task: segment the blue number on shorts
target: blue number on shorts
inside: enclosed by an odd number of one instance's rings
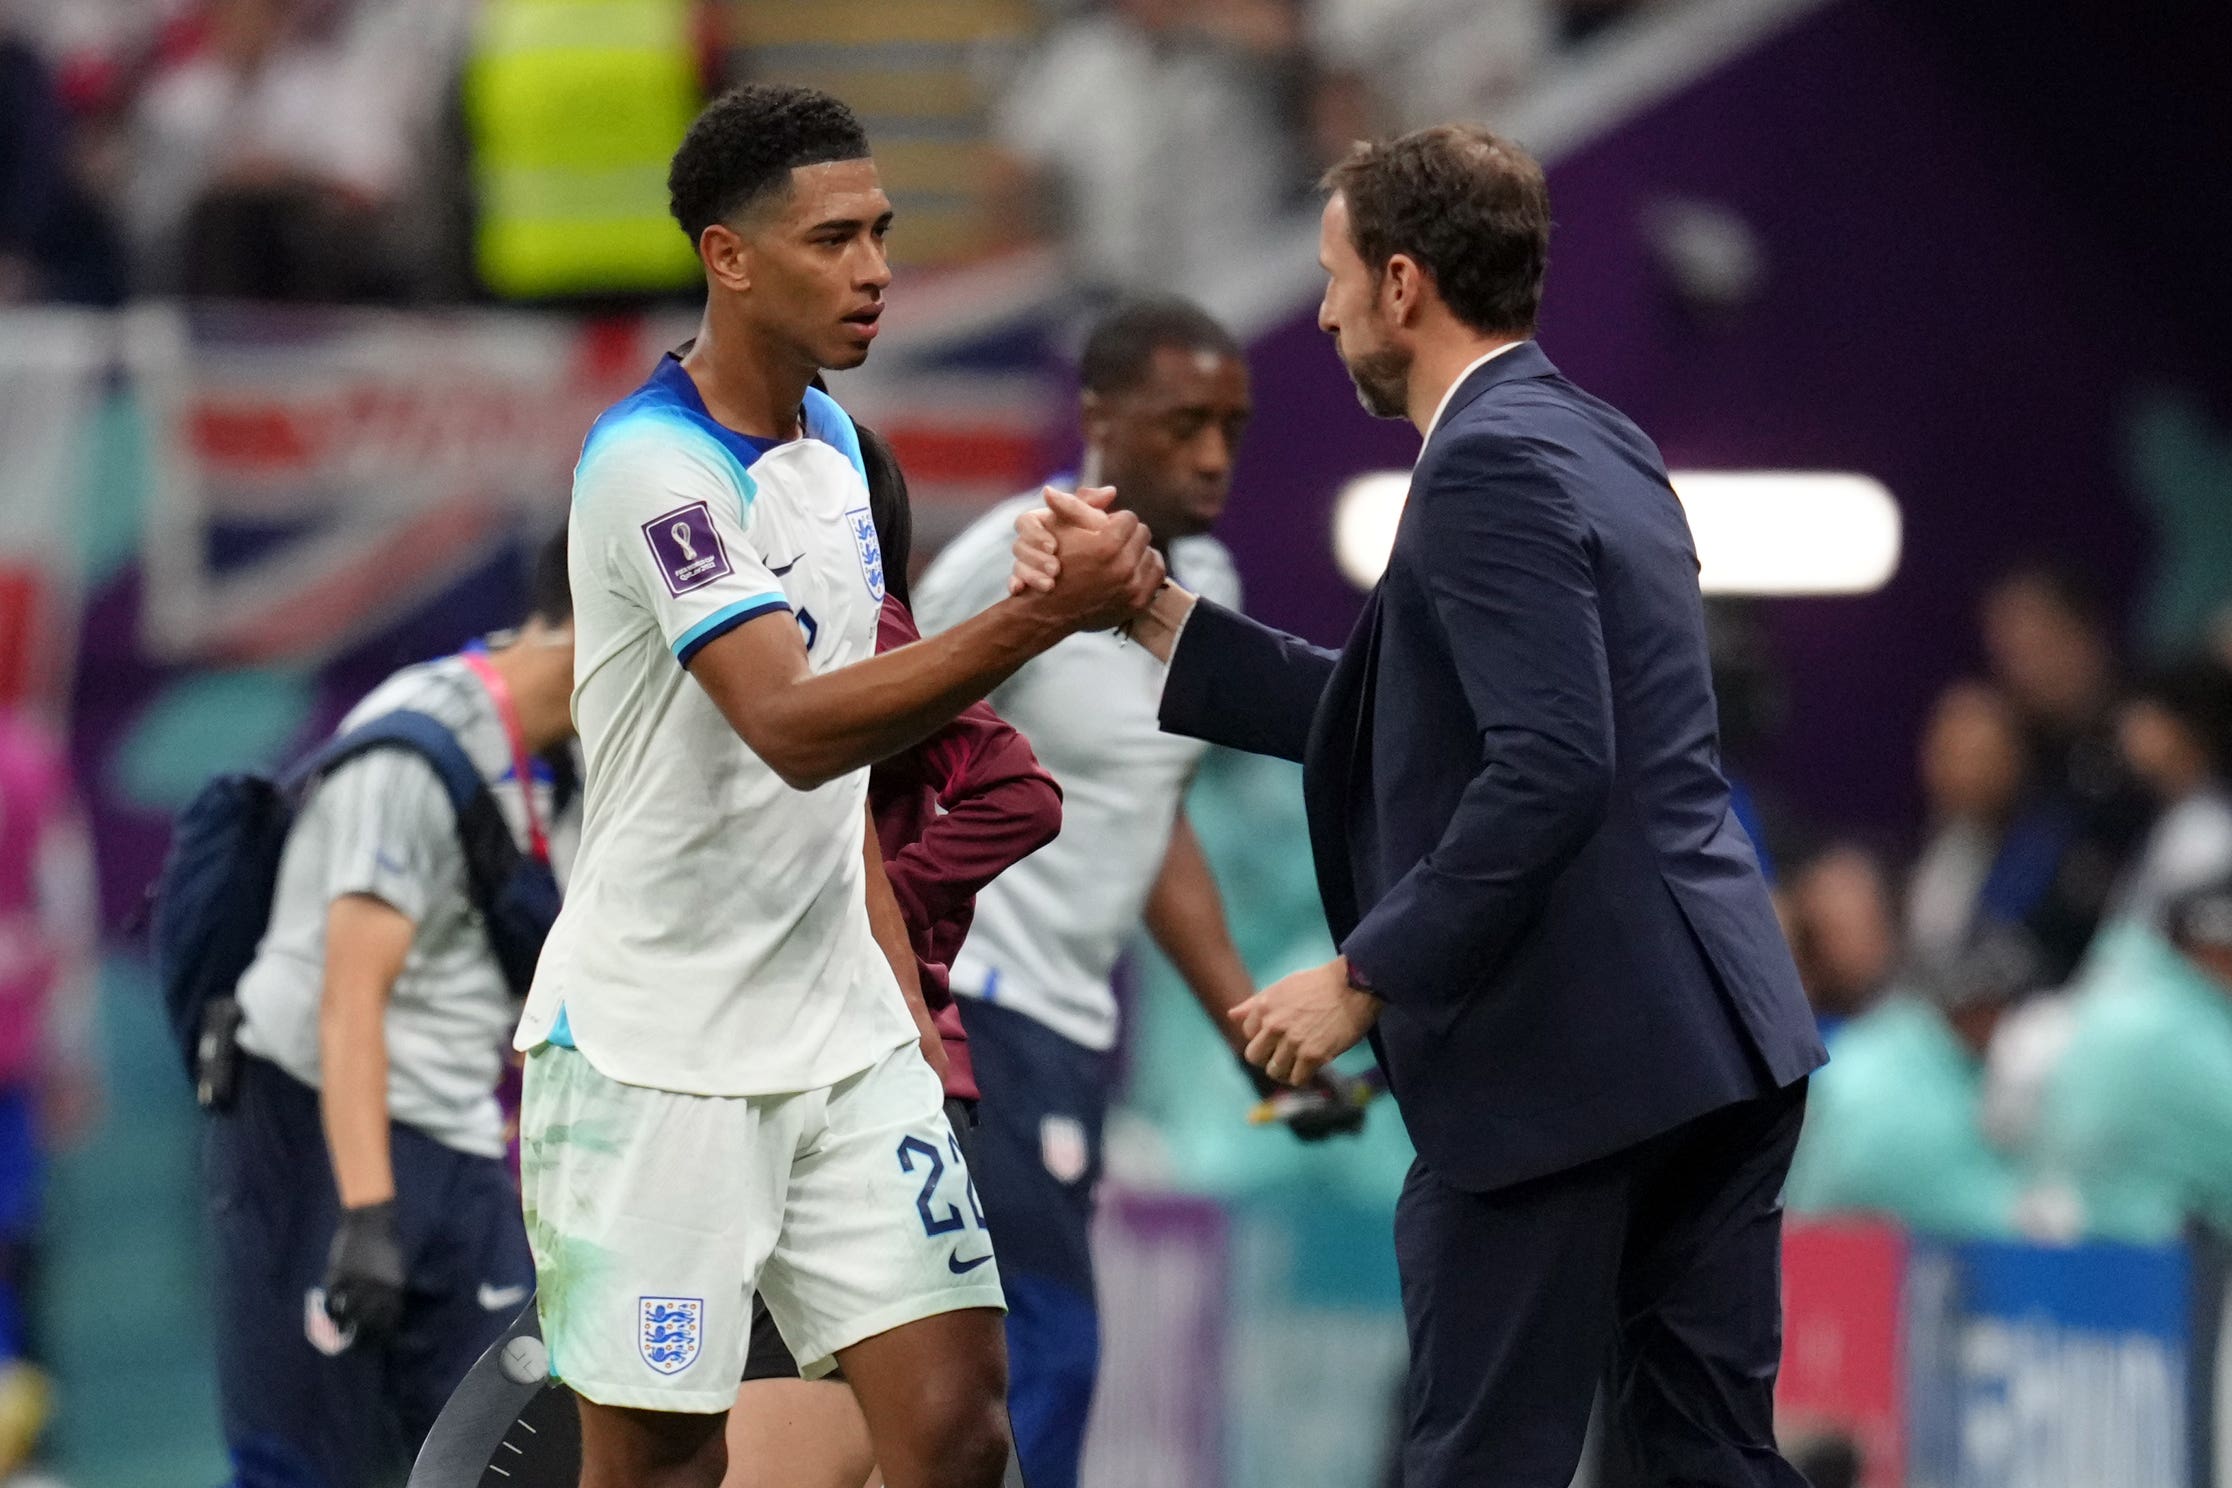
[[[933,1214],[932,1202],[944,1172],[944,1161],[932,1145],[910,1134],[898,1144],[897,1154],[901,1172],[911,1174],[915,1169],[914,1156],[918,1154],[929,1162],[929,1169],[916,1201],[927,1234],[932,1237],[963,1228],[966,1223],[958,1207],[949,1205],[945,1216],[941,1218]]]
[[[981,1230],[988,1229],[973,1180],[973,1175],[968,1175],[965,1184],[965,1191],[975,1226]],[[967,1175],[967,1165],[956,1135],[949,1135],[949,1147],[957,1168]]]

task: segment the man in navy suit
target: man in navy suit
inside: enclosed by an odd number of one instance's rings
[[[1265,1072],[1296,1084],[1369,1033],[1418,1151],[1397,1211],[1396,1244],[1412,1353],[1405,1488],[1564,1488],[1576,1466],[1597,1383],[1607,1381],[1632,1465],[1649,1484],[1802,1485],[1772,1444],[1772,1390],[1780,1353],[1780,1191],[1802,1117],[1806,1076],[1825,1059],[1750,843],[1734,818],[1720,765],[1694,546],[1655,447],[1627,418],[1564,380],[1532,338],[1547,256],[1549,208],[1541,169],[1515,146],[1474,127],[1443,126],[1359,149],[1329,174],[1320,245],[1329,285],[1319,314],[1370,413],[1411,419],[1426,439],[1386,572],[1342,651],[1327,653],[1169,586],[1132,634],[1171,663],[1160,713],[1165,729],[1301,761],[1318,878],[1340,957],[1275,983],[1235,1011]],[[1020,524],[1017,582],[1047,578],[1055,528],[1093,514],[1067,502]]]

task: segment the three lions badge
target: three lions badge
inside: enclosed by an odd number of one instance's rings
[[[646,1364],[663,1375],[673,1375],[685,1369],[698,1357],[702,1343],[704,1304],[701,1298],[639,1297],[639,1347]]]

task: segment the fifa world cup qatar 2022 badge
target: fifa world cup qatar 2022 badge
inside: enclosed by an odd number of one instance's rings
[[[642,529],[671,593],[677,597],[700,588],[734,572],[714,526],[706,503],[701,500],[644,523]]]
[[[639,1301],[639,1345],[643,1359],[654,1371],[671,1376],[685,1369],[698,1357],[702,1342],[704,1302],[697,1298],[640,1296]]]
[[[869,592],[876,603],[881,604],[886,593],[884,563],[879,538],[870,508],[864,506],[847,510],[846,517],[858,554]]]

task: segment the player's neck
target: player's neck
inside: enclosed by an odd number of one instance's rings
[[[719,325],[713,307],[709,306],[694,344],[682,359],[682,365],[694,382],[709,414],[719,423],[739,433],[763,439],[788,440],[800,435],[799,410],[815,370],[760,342],[742,325]]]

